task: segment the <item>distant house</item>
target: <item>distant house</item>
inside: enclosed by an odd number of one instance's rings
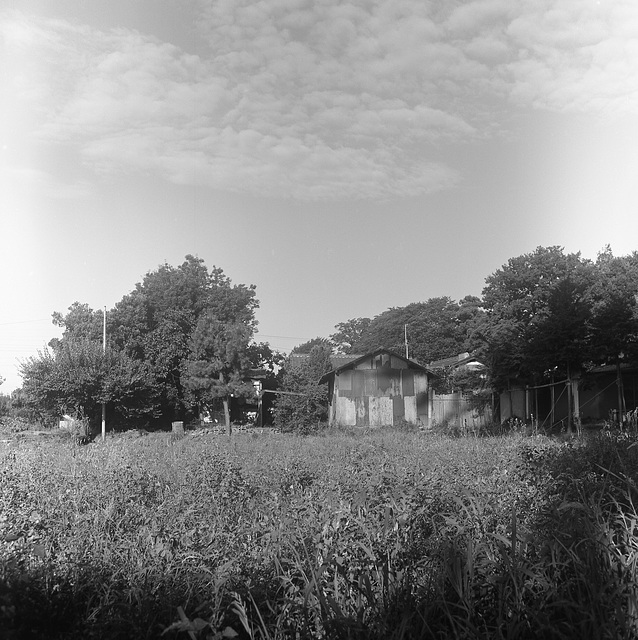
[[[433,394],[433,418],[437,424],[444,424],[457,427],[461,431],[474,431],[487,426],[493,421],[494,409],[494,399],[490,390],[485,388],[481,382],[471,375],[465,379],[462,388],[457,387],[460,379],[450,380],[449,375],[468,374],[476,373],[482,378],[485,365],[477,358],[468,352],[464,352],[454,356],[430,362],[428,367],[436,373],[442,372],[441,385],[446,392]]]
[[[432,374],[427,368],[416,362],[384,348],[380,348],[367,354],[355,356],[333,356],[331,363],[334,368],[320,379],[320,383],[328,383],[329,403],[329,423],[342,426],[377,426],[394,425],[404,421],[411,424],[429,425],[432,410],[431,403],[430,382]]]
[[[481,370],[485,368],[485,365],[477,358],[468,352],[465,352],[454,356],[430,362],[428,366],[430,369],[449,368],[455,369],[464,368],[471,370]]]

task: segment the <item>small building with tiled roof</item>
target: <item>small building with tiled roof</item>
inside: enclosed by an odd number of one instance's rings
[[[430,362],[428,366],[430,369],[451,368],[455,369],[463,367],[470,369],[484,369],[485,365],[480,360],[473,356],[468,351],[454,356]]]
[[[328,384],[329,398],[329,423],[342,426],[387,426],[405,423],[428,426],[432,412],[432,396],[430,387],[431,371],[417,362],[387,349],[380,348],[364,355],[333,356],[332,364],[334,368],[323,376],[319,382]]]

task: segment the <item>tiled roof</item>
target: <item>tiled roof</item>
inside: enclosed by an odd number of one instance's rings
[[[473,363],[482,364],[478,359],[466,352],[465,353],[459,354],[455,356],[430,362],[428,366],[433,369],[451,367],[467,365]]]
[[[363,357],[363,354],[351,354],[347,355],[343,354],[338,354],[334,355],[331,355],[330,358],[331,365],[333,369],[336,369],[362,357]]]
[[[361,354],[353,354],[349,355],[341,354],[334,354],[330,356],[330,363],[332,368],[336,369],[348,363],[361,357]],[[290,360],[292,365],[296,365],[301,364],[306,361],[310,354],[290,354]]]

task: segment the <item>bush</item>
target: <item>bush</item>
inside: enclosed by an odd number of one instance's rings
[[[328,392],[326,384],[319,384],[320,377],[330,369],[330,349],[322,344],[312,348],[306,360],[301,363],[295,363],[289,358],[286,363],[282,379],[282,391],[287,392],[278,396],[274,408],[274,426],[284,432],[293,432],[305,435],[316,433],[321,429],[321,425],[327,421]]]

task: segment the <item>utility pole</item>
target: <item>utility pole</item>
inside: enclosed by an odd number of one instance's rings
[[[105,441],[106,433],[106,405],[104,401],[102,404],[102,421],[101,425],[102,431],[102,440]],[[106,352],[106,305],[103,311],[103,356]]]
[[[409,359],[409,351],[407,333],[407,324],[404,324],[404,331],[405,351],[405,355],[406,359]]]

